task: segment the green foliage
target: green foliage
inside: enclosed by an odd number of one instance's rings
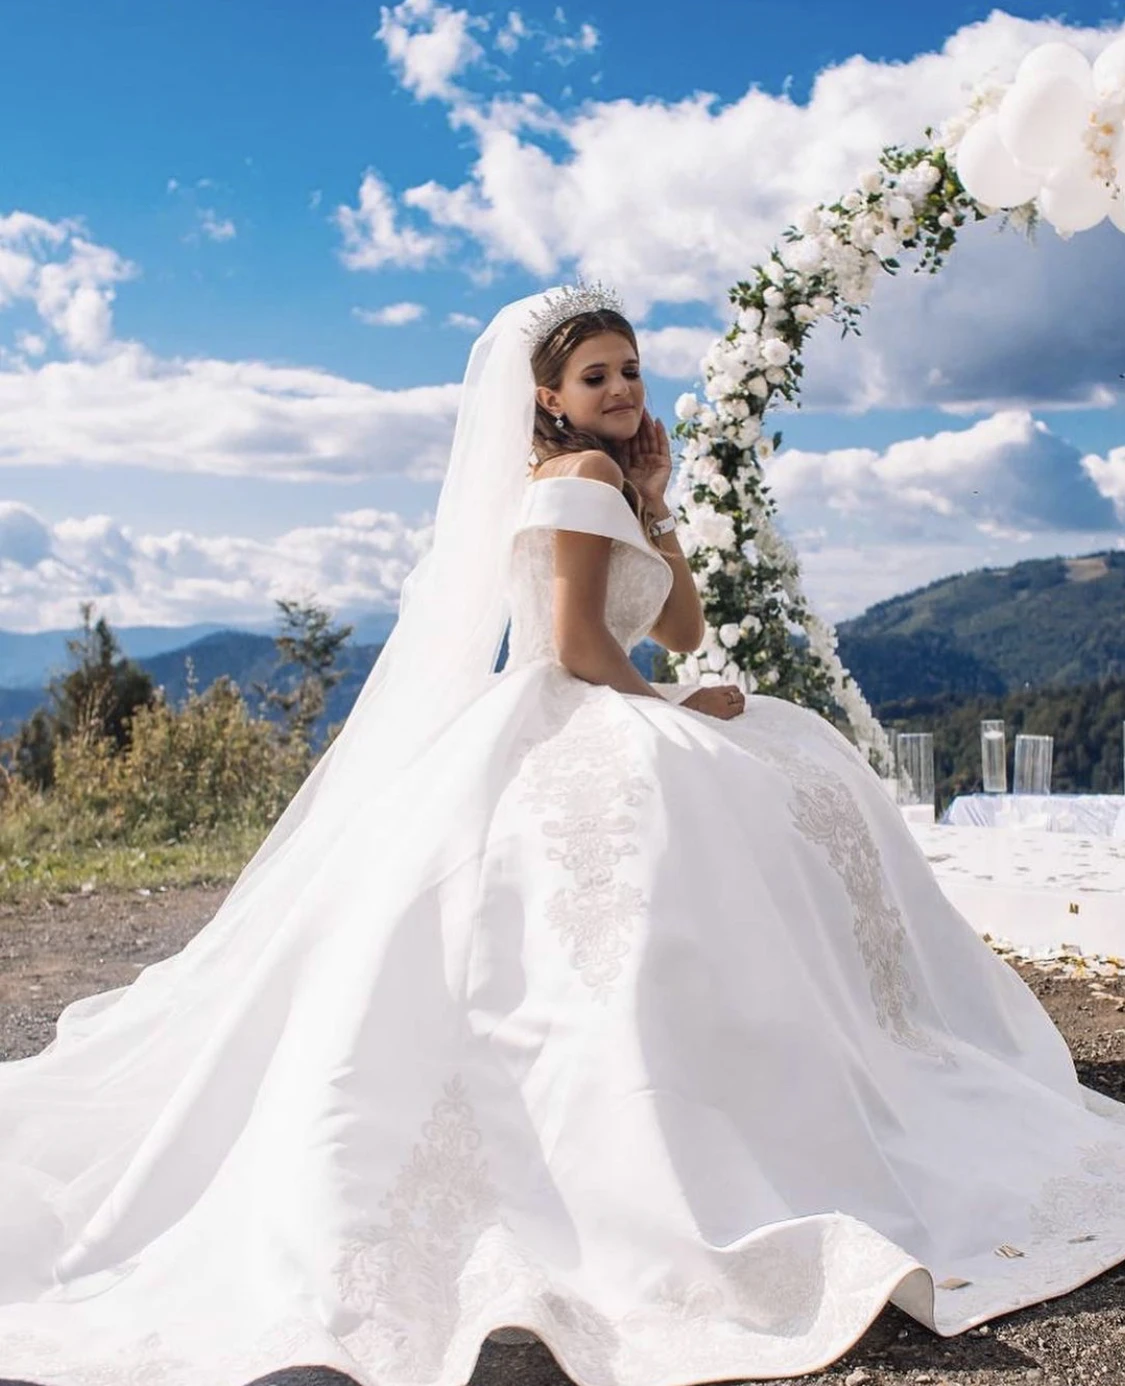
[[[79,667],[59,681],[53,709],[37,709],[12,739],[0,745],[0,895],[14,888],[16,882],[70,882],[103,855],[125,879],[140,875],[146,852],[155,860],[170,848],[196,846],[175,856],[176,871],[200,871],[200,860],[230,864],[224,843],[258,844],[313,767],[315,756],[307,734],[340,674],[331,666],[351,628],[331,630],[326,614],[311,604],[280,603],[289,626],[277,642],[280,652],[303,672],[291,702],[283,704],[290,715],[284,729],[252,713],[232,679],[222,675],[200,694],[189,656],[187,699],[177,706],[119,658],[116,640],[103,619],[91,628],[89,604],[84,604],[85,637],[75,643]]]
[[[312,728],[325,709],[328,692],[344,677],[344,671],[335,667],[342,648],[355,627],[349,625],[333,628],[327,611],[312,602],[277,599],[282,615],[282,630],[274,639],[280,658],[279,671],[294,667],[298,673],[288,688],[276,689],[256,681],[253,686],[266,705],[279,708],[284,714],[290,739],[305,746],[311,744]],[[328,741],[333,739],[337,727],[329,730]]]
[[[81,602],[82,634],[66,643],[75,664],[71,670],[52,679],[47,688],[48,707],[37,709],[18,731],[13,742],[4,744],[20,778],[46,789],[53,781],[56,751],[72,737],[108,737],[119,751],[127,745],[129,721],[137,709],[152,702],[154,694],[151,677],[137,664],[123,656],[116,638],[103,616],[91,625],[93,602]]]
[[[838,628],[840,654],[873,704],[917,695],[1002,693],[1027,687],[1089,683],[1125,675],[1125,553],[1112,551],[1076,559],[1056,558],[1024,561],[1009,568],[982,570],[945,579],[878,604]]]

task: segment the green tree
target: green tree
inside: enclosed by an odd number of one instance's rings
[[[291,670],[284,687],[276,688],[255,681],[252,686],[266,705],[280,710],[285,718],[287,739],[301,744],[311,752],[313,728],[325,709],[328,693],[344,676],[344,671],[336,668],[341,648],[352,634],[353,625],[333,626],[329,612],[310,599],[298,600],[276,599],[281,613],[281,631],[274,639],[280,660],[273,676],[277,678]]]
[[[92,623],[93,602],[81,602],[82,633],[67,641],[67,648],[75,666],[51,679],[47,687],[48,705],[36,709],[7,744],[14,771],[29,783],[46,790],[54,782],[54,747],[80,734],[108,738],[117,752],[128,746],[130,720],[138,708],[152,704],[155,694],[152,678],[144,669],[123,655],[117,638],[103,615]]]

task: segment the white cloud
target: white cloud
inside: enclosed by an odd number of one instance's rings
[[[16,336],[16,342],[18,349],[28,357],[37,357],[45,354],[47,347],[47,340],[43,334],[26,331],[19,331]]]
[[[81,219],[69,218],[55,223],[20,211],[0,217],[0,310],[20,301],[27,302],[39,316],[41,326],[54,336],[63,351],[94,358],[110,348],[113,334],[112,309],[117,284],[136,276],[137,267],[110,250],[86,239]],[[32,334],[32,340],[45,349],[44,333]]]
[[[546,36],[544,47],[545,52],[556,61],[565,65],[577,57],[590,54],[598,47],[600,36],[597,30],[592,24],[584,22],[575,33],[551,34]],[[565,13],[559,9],[556,13],[556,22],[566,24]]]
[[[403,85],[419,99],[450,96],[453,92],[452,79],[482,54],[481,46],[471,36],[471,28],[486,27],[467,12],[428,0],[403,0],[398,5],[381,7],[381,22],[376,35],[384,44],[388,58]]]
[[[102,361],[48,362],[36,370],[0,372],[0,466],[122,465],[159,470],[300,481],[317,480],[353,481],[376,476],[405,475],[420,480],[439,480],[445,469],[459,391],[455,384],[384,390],[314,369],[202,358],[161,360],[137,344],[122,344]]]
[[[656,330],[637,330],[637,338],[644,372],[671,379],[693,381],[700,377],[700,360],[722,329],[675,326],[669,326]]]
[[[366,324],[376,326],[403,326],[419,320],[426,312],[424,305],[414,302],[404,301],[388,305],[376,310],[353,308],[353,315]]]
[[[200,536],[181,529],[161,534],[143,534],[104,515],[74,517],[50,526],[28,507],[0,502],[0,627],[19,631],[73,626],[80,601],[92,598],[112,625],[181,624],[197,621],[253,622],[275,616],[274,600],[307,590],[337,613],[395,610],[402,581],[432,541],[432,523],[411,524],[394,512],[367,509],[339,512],[329,524],[302,526],[265,541],[238,536]]]
[[[889,543],[905,539],[923,543],[973,543],[974,537],[1013,538],[1063,531],[1116,533],[1122,530],[1111,497],[1096,484],[1076,448],[1026,411],[1003,411],[963,429],[899,441],[880,452],[865,448],[840,449],[820,454],[785,448],[767,465],[767,477],[789,530],[826,531],[832,542]]]
[[[234,223],[230,219],[220,218],[213,208],[200,208],[199,213],[201,231],[206,238],[213,241],[220,242],[232,239],[236,236],[237,230]]]
[[[1024,20],[995,9],[986,19],[960,27],[938,50],[893,64],[855,56],[819,72],[805,104],[753,88],[728,103],[704,92],[680,99],[588,101],[571,110],[553,109],[530,91],[488,96],[483,71],[475,95],[462,86],[445,94],[450,124],[476,146],[464,179],[444,185],[432,180],[403,190],[401,205],[428,219],[417,231],[461,243],[460,262],[475,276],[512,266],[546,280],[573,269],[617,284],[638,321],[654,303],[702,304],[727,317],[727,286],[745,275],[805,207],[845,191],[885,144],[918,142],[926,128],[958,112],[981,81],[1009,79],[1024,54],[1042,41],[1061,38],[1093,56],[1114,36],[1110,29]],[[1125,236],[1107,225],[1064,245],[1046,228],[1035,247],[989,223],[966,235],[939,280],[907,273],[883,284],[860,340],[836,344],[832,328],[822,324],[810,348],[806,406],[851,410],[932,404],[952,411],[1016,406],[1104,406],[1125,348],[1125,323],[1103,285],[1125,277]]]
[[[359,193],[359,205],[355,208],[345,205],[338,206],[333,217],[343,236],[344,248],[340,253],[341,260],[350,269],[376,270],[388,265],[421,268],[441,253],[444,242],[441,236],[420,231],[413,227],[400,225],[394,198],[384,181],[371,169],[364,174]]]
[[[518,10],[510,11],[504,24],[496,33],[495,42],[496,47],[509,56],[516,51],[521,41],[529,36],[529,30],[522,16]]]
[[[449,313],[445,320],[447,326],[470,331],[478,331],[482,325],[481,319],[473,315],[455,311]]]
[[[1094,454],[1088,454],[1081,459],[1083,467],[1101,494],[1112,500],[1121,521],[1125,524],[1125,446],[1111,449],[1104,458]]]

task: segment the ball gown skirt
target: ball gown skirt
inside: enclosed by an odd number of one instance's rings
[[[952,908],[875,774],[826,720],[776,698],[754,695],[726,722],[662,698],[631,695],[573,677],[551,654],[550,596],[553,531],[576,528],[612,538],[606,622],[627,650],[651,628],[673,580],[617,489],[584,477],[530,481],[513,550],[509,661],[401,779],[338,823],[304,823],[246,890],[237,887],[182,952],[145,968],[132,984],[70,1003],[41,1054],[0,1065],[0,1377],[72,1386],[234,1386],[288,1365],[324,1363],[368,1386],[456,1386],[470,1377],[484,1339],[506,1325],[536,1333],[579,1386],[650,1386],[801,1375],[830,1363],[852,1346],[889,1300],[942,1336],[1067,1291],[1125,1259],[1125,1108],[1079,1084],[1065,1043],[1029,989]]]

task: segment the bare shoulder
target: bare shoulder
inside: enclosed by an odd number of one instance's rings
[[[607,483],[615,486],[619,490],[623,489],[624,475],[620,466],[604,451],[591,450],[575,454],[573,467],[570,474]]]
[[[598,449],[554,455],[538,466],[532,480],[578,476],[602,481],[613,485],[619,490],[623,489],[624,476],[621,467],[606,453]]]

